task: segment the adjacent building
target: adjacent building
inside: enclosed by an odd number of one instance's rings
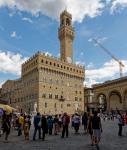
[[[98,109],[103,111],[107,111],[109,112],[113,110],[115,111],[118,110],[127,110],[127,77],[124,77],[113,80],[109,80],[103,83],[94,85],[93,84],[92,88],[86,88],[85,91],[85,106],[89,109],[87,110],[92,109],[92,110],[94,109],[98,110]]]
[[[94,101],[94,92],[92,86],[91,88],[89,87],[85,87],[84,90],[84,99],[85,107],[85,111],[90,112],[88,111],[92,111],[97,107],[98,103]]]
[[[17,109],[22,112],[36,112],[38,111],[44,114],[59,114],[65,112],[72,114],[76,112],[80,112],[84,111],[84,89],[83,85],[84,79],[84,71],[85,71],[83,66],[75,65],[73,62],[73,41],[75,34],[74,29],[72,25],[72,15],[65,10],[61,13],[60,18],[60,26],[58,30],[58,35],[60,42],[60,58],[56,58],[52,56],[48,56],[41,52],[38,52],[24,63],[22,66],[21,74],[21,78],[16,80],[9,80],[5,82],[2,86],[2,92],[9,98],[11,105]]]

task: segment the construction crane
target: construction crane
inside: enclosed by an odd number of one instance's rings
[[[106,48],[99,42],[95,39],[93,37],[92,40],[94,42],[100,47],[109,55],[117,62],[118,62],[119,65],[120,77],[123,77],[123,72],[122,67],[125,67],[123,63],[118,59]]]

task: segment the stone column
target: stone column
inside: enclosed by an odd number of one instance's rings
[[[123,95],[122,98],[123,108],[124,112],[127,108],[126,107],[127,97]]]
[[[106,97],[107,105],[107,112],[110,112],[110,99],[107,95]]]

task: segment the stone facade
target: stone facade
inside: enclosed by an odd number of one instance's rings
[[[38,111],[45,114],[59,114],[65,112],[72,114],[77,111],[84,111],[84,90],[83,86],[84,76],[84,67],[77,65],[73,64],[73,45],[72,47],[74,36],[74,30],[72,26],[72,16],[65,10],[60,16],[60,27],[58,31],[59,38],[60,42],[60,59],[50,56],[43,54],[45,53],[38,52],[23,64],[22,65],[21,78],[17,80],[12,81],[8,81],[2,86],[2,90],[8,94],[8,89],[11,94],[11,106],[15,107],[21,111],[30,112],[34,112]],[[13,86],[8,86],[11,84]]]

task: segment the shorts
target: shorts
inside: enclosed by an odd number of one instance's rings
[[[101,130],[99,129],[93,129],[93,136],[97,138],[101,138]]]

